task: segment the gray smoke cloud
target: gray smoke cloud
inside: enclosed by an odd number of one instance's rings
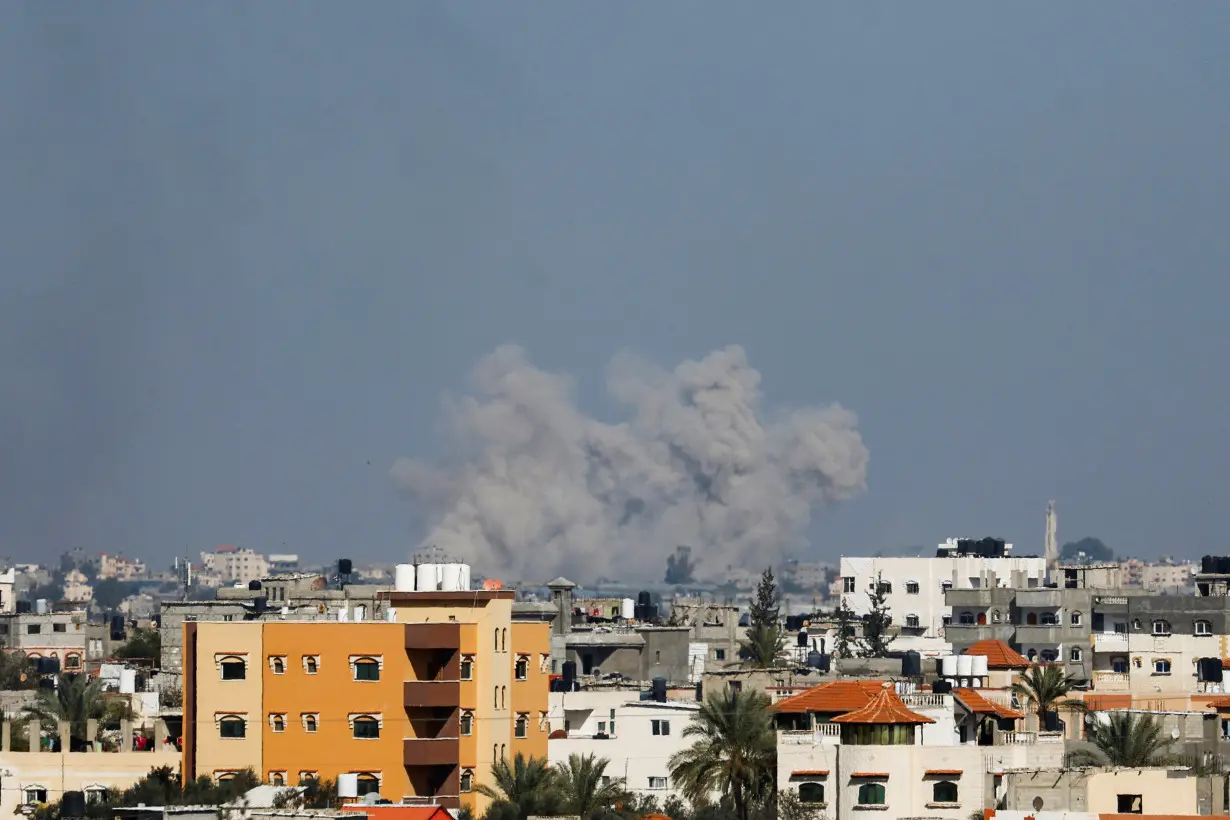
[[[760,374],[749,366],[744,350],[733,345],[667,371],[633,355],[618,355],[608,368],[607,385],[611,396],[630,412],[628,420],[612,424],[589,418],[575,406],[572,378],[535,368],[523,349],[504,345],[479,362],[472,375],[473,395],[445,400],[444,411],[460,455],[455,464],[435,465],[408,458],[398,459],[390,474],[429,521],[423,545],[434,545],[473,563],[479,573],[543,582],[559,572],[582,578],[661,579],[667,555],[679,544],[692,545],[700,577],[719,575],[728,565],[762,565],[800,547],[813,510],[865,491],[868,456],[854,414],[835,404],[784,411],[766,419],[761,408]]]

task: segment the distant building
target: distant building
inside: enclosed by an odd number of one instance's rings
[[[0,613],[12,613],[15,609],[16,598],[15,591],[17,576],[17,571],[15,567],[12,567],[0,573]]]
[[[1156,594],[1177,594],[1184,593],[1191,594],[1194,589],[1194,576],[1199,569],[1199,565],[1192,563],[1182,563],[1178,564],[1164,563],[1155,563],[1144,566],[1141,575],[1141,586],[1145,589]]]
[[[59,661],[65,671],[81,671],[86,654],[88,634],[85,612],[49,612],[0,615],[0,649],[21,652],[31,659],[53,658]]]
[[[298,554],[270,554],[268,557],[268,572],[272,575],[280,575],[284,574],[297,573],[300,568],[300,562]]]
[[[98,559],[98,571],[97,576],[100,580],[105,579],[114,579],[124,581],[136,580],[144,578],[147,572],[146,565],[138,559],[130,558],[121,554],[113,555],[101,552]]]
[[[86,603],[93,599],[93,589],[84,573],[74,568],[64,576],[64,600],[73,603]]]
[[[201,560],[204,571],[216,574],[223,583],[247,583],[270,575],[269,558],[248,548],[240,548],[230,545],[218,546],[213,553],[201,553]]]

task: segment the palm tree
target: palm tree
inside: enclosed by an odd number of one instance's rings
[[[557,787],[561,793],[562,805],[561,809],[564,814],[578,816],[585,820],[590,820],[631,806],[633,799],[621,778],[607,778],[603,783],[608,760],[589,755],[572,754],[567,761],[557,763],[555,769]]]
[[[671,776],[679,789],[696,805],[706,804],[714,791],[732,800],[738,820],[748,820],[753,804],[773,797],[776,777],[776,738],[772,725],[769,698],[761,693],[725,690],[707,697],[697,713],[696,718],[683,732],[683,737],[697,738],[694,745],[673,755],[669,763]]]
[[[1048,715],[1057,712],[1060,708],[1082,711],[1086,708],[1082,701],[1066,699],[1075,684],[1075,679],[1065,673],[1062,667],[1057,665],[1034,665],[1022,674],[1011,686],[1011,692],[1023,702],[1032,706],[1037,714],[1040,731],[1046,728]]]
[[[476,791],[494,801],[488,816],[494,818],[514,818],[522,820],[532,815],[550,816],[557,813],[560,799],[555,772],[551,769],[546,760],[532,757],[528,759],[518,752],[511,766],[506,759],[497,760],[492,767],[492,785],[480,784],[475,787]]]
[[[104,695],[104,681],[100,678],[90,679],[84,675],[79,675],[61,677],[55,690],[40,690],[36,701],[26,709],[27,716],[36,719],[43,725],[52,724],[58,728],[60,721],[69,723],[71,740],[75,742],[86,742],[95,739],[88,736],[87,721],[94,719],[121,718],[127,716],[130,711],[127,703],[121,700],[107,700]]]
[[[1169,741],[1162,733],[1162,727],[1150,715],[1127,712],[1110,712],[1105,722],[1094,720],[1087,726],[1086,739],[1095,746],[1096,750],[1081,750],[1073,753],[1071,759],[1075,765],[1107,765],[1133,768],[1155,765],[1160,755],[1169,745]]]

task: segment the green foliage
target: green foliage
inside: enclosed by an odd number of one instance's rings
[[[1037,712],[1040,728],[1045,726],[1047,715],[1063,708],[1082,711],[1086,708],[1083,702],[1078,700],[1067,700],[1067,696],[1076,684],[1076,680],[1066,674],[1062,666],[1056,665],[1034,665],[1027,670],[1011,685],[1011,690],[1021,702],[1029,704]]]
[[[145,776],[124,791],[109,793],[106,800],[87,804],[87,817],[94,820],[111,817],[113,808],[136,806],[143,803],[148,806],[221,805],[233,802],[261,783],[252,769],[239,772],[232,779],[216,783],[205,775],[183,787],[178,772],[168,765],[154,768]],[[61,820],[61,804],[57,802],[37,808],[33,816],[34,820]]]
[[[494,800],[485,814],[486,820],[523,820],[532,815],[558,815],[562,797],[556,783],[556,774],[545,759],[533,758],[526,759],[522,754],[517,754],[512,763],[503,759],[496,761],[491,770],[492,784],[478,784],[474,790]]]
[[[311,809],[315,810],[326,809],[337,809],[341,807],[342,801],[337,795],[336,782],[330,779],[308,779],[301,789],[288,789],[276,795],[273,800],[273,807],[277,809],[289,809],[296,810]]]
[[[108,578],[97,582],[93,588],[93,602],[105,610],[113,610],[119,607],[123,600],[133,593],[135,585],[112,578]]]
[[[836,627],[834,641],[834,654],[839,657],[846,658],[852,657],[856,648],[855,627],[857,617],[847,604],[843,595],[839,600],[835,615]]]
[[[877,574],[876,581],[868,594],[870,609],[863,622],[863,633],[859,646],[861,656],[868,658],[881,658],[887,656],[888,648],[897,636],[888,634],[893,620],[887,602],[887,587],[882,581],[881,575]]]
[[[622,778],[611,777],[606,783],[602,783],[609,761],[590,755],[571,754],[567,761],[557,763],[554,771],[556,787],[560,791],[561,801],[560,809],[565,815],[578,816],[583,820],[601,820],[613,817],[623,809],[632,805],[634,798],[626,789]]]
[[[37,687],[37,680],[33,665],[23,651],[0,651],[0,690],[8,691],[33,689]]]
[[[1086,537],[1077,541],[1065,543],[1062,547],[1059,555],[1060,559],[1067,562],[1097,563],[1115,561],[1114,552],[1099,539],[1094,537]]]
[[[776,820],[814,820],[819,817],[820,811],[815,805],[802,802],[796,790],[791,789],[778,792],[776,804]]]
[[[784,655],[784,635],[779,622],[779,594],[771,568],[764,571],[749,609],[749,626],[746,633],[747,638],[740,643],[740,654],[746,666],[758,668],[770,668],[780,665]]]
[[[131,660],[152,660],[156,667],[161,655],[160,633],[157,629],[149,628],[139,628],[130,632],[128,639],[115,653],[116,658]]]
[[[85,675],[80,674],[71,676],[61,676],[57,690],[40,690],[35,703],[26,709],[26,717],[38,719],[43,725],[57,726],[61,720],[69,723],[71,743],[78,744],[98,739],[88,736],[88,721],[92,719],[100,720],[100,724],[126,717],[131,713],[127,700],[105,698],[103,689],[104,681],[100,678],[90,679]]]
[[[1073,753],[1070,758],[1074,765],[1104,765],[1131,768],[1145,767],[1158,764],[1170,741],[1163,733],[1161,725],[1150,715],[1130,712],[1109,712],[1106,722],[1094,721],[1087,726],[1086,739],[1096,747],[1096,751],[1082,750]]]
[[[776,738],[772,723],[769,698],[761,693],[725,690],[708,696],[702,704],[695,720],[683,731],[683,737],[696,739],[692,746],[673,755],[669,763],[670,775],[675,784],[696,806],[705,807],[710,793],[716,791],[729,800],[737,820],[749,820],[756,806],[772,799],[775,793],[776,773]]]

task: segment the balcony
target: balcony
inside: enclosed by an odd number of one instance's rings
[[[1124,673],[1109,671],[1094,671],[1093,683],[1095,691],[1128,691],[1130,688],[1130,678],[1129,673]]]
[[[1094,633],[1093,637],[1094,641],[1094,652],[1127,652],[1129,648],[1129,637],[1127,633],[1114,632],[1108,633]]]
[[[815,730],[784,730],[777,733],[779,743],[785,745],[834,745],[840,743],[840,724],[830,723],[816,724]]]
[[[419,766],[457,766],[459,759],[459,738],[446,738],[424,739],[403,739],[403,755],[404,765],[408,767]]]
[[[1062,642],[1062,627],[1055,625],[1034,625],[1022,624],[1016,626],[1016,643],[1020,645],[1055,645]]]
[[[995,590],[990,588],[982,589],[955,589],[951,588],[944,591],[944,601],[947,606],[954,607],[988,608],[992,606]]]
[[[951,643],[966,646],[985,639],[991,639],[1011,642],[1016,628],[1010,624],[963,624],[951,623],[944,628],[946,640]]]
[[[460,705],[460,680],[445,680],[443,681],[404,681],[403,704],[407,707],[456,707]]]
[[[461,645],[460,628],[460,623],[414,623],[405,625],[405,649],[446,649],[459,650]]]
[[[1019,608],[1026,609],[1032,608],[1045,609],[1056,609],[1064,606],[1064,591],[1057,589],[1024,589],[1016,591],[1016,603]]]
[[[1050,744],[1064,744],[1063,732],[1010,731],[997,733],[1000,745],[1027,745]]]
[[[438,805],[442,808],[456,810],[461,808],[460,795],[438,795],[432,796],[407,796],[402,798],[401,805],[406,806],[433,806]]]

